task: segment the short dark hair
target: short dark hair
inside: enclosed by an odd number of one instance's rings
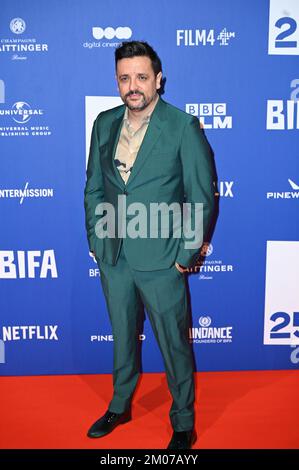
[[[153,70],[156,76],[160,72],[162,72],[162,66],[161,61],[158,55],[155,51],[147,42],[137,41],[126,41],[121,43],[121,45],[116,48],[115,53],[115,67],[117,67],[117,62],[124,58],[129,58],[137,56],[144,56],[148,57],[151,61]]]

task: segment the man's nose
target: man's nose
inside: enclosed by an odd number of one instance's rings
[[[131,78],[130,83],[130,91],[133,91],[137,89],[137,83],[135,78]]]

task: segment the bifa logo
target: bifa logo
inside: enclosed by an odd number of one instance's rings
[[[232,129],[232,116],[227,115],[226,103],[206,103],[196,104],[192,103],[190,104],[186,104],[186,112],[199,118],[201,126],[206,129]]]
[[[8,341],[29,340],[53,340],[58,341],[57,330],[59,325],[46,325],[42,326],[36,325],[27,325],[23,326],[4,326],[2,329],[2,337],[4,342]]]
[[[199,319],[199,323],[200,327],[193,327],[189,329],[189,336],[190,342],[197,343],[232,343],[232,334],[233,326],[211,327],[212,322],[211,317],[207,316],[201,316]]]
[[[289,100],[275,99],[267,100],[267,119],[266,128],[269,130],[288,130],[299,129],[299,79],[292,80],[290,85],[291,89],[290,98]]]
[[[269,19],[268,55],[299,55],[299,4],[298,0],[270,0]]]
[[[5,279],[30,278],[46,278],[48,277],[57,278],[58,276],[55,255],[53,248],[52,250],[37,251],[16,251],[4,250],[0,251],[0,278]]]
[[[295,182],[290,179],[288,179],[289,184],[292,190],[290,191],[275,192],[277,191],[269,192],[267,192],[267,199],[289,199],[298,199],[299,197],[299,186]]]

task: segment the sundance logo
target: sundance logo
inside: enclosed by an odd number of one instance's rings
[[[33,325],[25,326],[4,326],[2,329],[2,335],[3,341],[31,340],[35,339],[40,340],[53,340],[57,341],[58,339],[57,333],[58,325],[47,325],[43,326]]]
[[[199,321],[200,328],[189,328],[189,337],[191,342],[196,343],[232,343],[232,332],[233,326],[215,327],[211,326],[212,322],[211,317],[207,316],[200,316]]]
[[[45,278],[49,277],[56,278],[58,277],[57,269],[54,250],[47,250],[41,251],[37,250],[33,251],[18,251],[2,250],[0,253],[0,279],[34,278],[38,277],[41,278]]]

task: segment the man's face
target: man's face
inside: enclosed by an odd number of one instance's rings
[[[137,56],[130,58],[123,58],[117,62],[116,77],[121,98],[127,107],[131,110],[140,111],[144,109],[153,101],[156,96],[157,91],[160,87],[162,73],[160,72],[155,76],[150,59],[145,56]]]

